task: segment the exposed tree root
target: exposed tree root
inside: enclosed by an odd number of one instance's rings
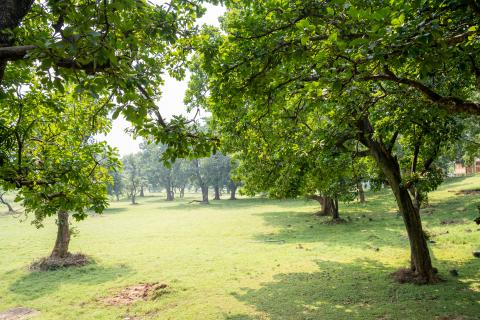
[[[437,270],[434,268],[435,273],[432,278],[433,279],[428,279],[423,276],[419,275],[414,271],[408,268],[403,268],[391,273],[391,275],[394,281],[402,284],[405,283],[411,283],[419,285],[430,284],[435,284],[443,280],[436,274]]]
[[[74,267],[78,267],[86,265],[93,262],[93,260],[87,256],[80,253],[74,254],[68,254],[68,256],[64,258],[54,257],[51,256],[43,258],[33,262],[30,266],[30,270],[35,271],[49,271],[56,270],[61,268]]]

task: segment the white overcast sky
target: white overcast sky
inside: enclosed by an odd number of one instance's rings
[[[162,88],[162,96],[158,104],[163,117],[169,119],[172,115],[186,113],[186,109],[183,102],[184,96],[187,88],[188,78],[183,81],[178,81],[167,76],[165,79],[165,84]],[[124,118],[119,118],[113,121],[111,132],[107,135],[97,139],[107,141],[110,146],[117,148],[121,156],[139,151],[139,145],[142,140],[140,138],[134,139],[125,131],[129,128],[129,124]],[[223,7],[215,6],[207,4],[206,6],[207,10],[206,14],[196,22],[200,25],[207,24],[219,26],[218,18],[223,14],[225,10]],[[161,1],[152,1],[156,3]]]

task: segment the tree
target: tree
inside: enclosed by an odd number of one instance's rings
[[[110,195],[115,195],[117,201],[119,201],[122,194],[125,188],[122,174],[118,170],[109,171],[112,178],[112,183],[108,185],[108,191]]]
[[[26,213],[34,213],[33,223],[40,228],[47,216],[57,215],[58,230],[55,245],[50,257],[61,259],[69,256],[70,229],[69,224],[70,215],[77,221],[85,219],[89,210],[100,213],[108,206],[107,185],[110,180],[108,170],[118,166],[115,152],[103,142],[96,142],[93,138],[94,134],[105,133],[110,125],[106,119],[107,113],[101,106],[101,101],[95,101],[87,96],[76,95],[70,87],[62,94],[39,90],[35,81],[25,91],[17,90],[17,100],[0,100],[1,118],[4,124],[9,122],[8,130],[13,133],[5,143],[10,149],[3,149],[5,157],[0,168],[0,183],[3,190],[16,190],[17,196],[16,201],[21,201]]]
[[[223,21],[223,34],[211,28],[205,28],[198,48],[201,58],[200,67],[208,77],[205,93],[209,93],[206,106],[222,131],[247,139],[254,133],[259,134],[290,120],[293,126],[318,137],[311,141],[326,154],[365,154],[372,158],[390,185],[405,223],[410,242],[412,275],[419,283],[431,283],[437,280],[422,228],[418,206],[425,194],[435,188],[442,180],[435,162],[439,155],[458,139],[462,124],[450,113],[474,115],[480,114],[477,85],[478,26],[479,10],[474,1],[395,1],[386,6],[383,1],[341,1],[329,2],[310,0],[299,2],[270,1],[240,2],[227,2],[228,11]]]
[[[202,195],[202,203],[207,204],[209,203],[208,192],[209,185],[208,182],[208,174],[206,169],[207,159],[194,159],[191,161],[192,177],[192,182],[201,189]]]
[[[136,198],[139,194],[141,185],[142,183],[142,179],[140,175],[139,159],[135,154],[130,154],[124,157],[123,157],[122,161],[124,168],[125,179],[124,184],[127,191],[127,195],[133,205],[137,204]]]

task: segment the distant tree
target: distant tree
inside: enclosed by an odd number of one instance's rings
[[[208,172],[207,170],[208,166],[208,158],[201,159],[193,159],[191,162],[191,171],[192,169],[191,179],[193,184],[201,189],[202,197],[202,203],[207,204],[209,203],[208,191],[209,187]]]
[[[112,176],[112,181],[108,186],[108,191],[110,195],[114,195],[117,201],[119,201],[120,197],[122,194],[124,190],[124,184],[123,177],[122,173],[117,170],[111,170],[110,173],[111,178]]]
[[[124,183],[128,198],[130,199],[132,204],[137,204],[136,199],[140,192],[140,188],[142,183],[142,179],[140,175],[139,160],[137,156],[133,154],[130,154],[123,157],[122,161],[124,168]]]

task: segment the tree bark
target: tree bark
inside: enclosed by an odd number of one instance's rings
[[[365,193],[363,187],[362,182],[357,182],[358,198],[360,203],[362,204],[366,203],[365,197]]]
[[[400,212],[404,221],[409,239],[411,254],[411,269],[416,275],[419,282],[424,283],[433,283],[437,281],[435,269],[433,268],[429,251],[422,227],[419,211],[415,207],[406,186],[402,183],[400,166],[397,159],[383,144],[373,139],[373,129],[370,123],[367,119],[359,120],[358,126],[361,132],[360,141],[369,148],[371,154],[385,175],[395,197]]]
[[[217,186],[215,186],[214,189],[214,200],[221,200],[220,197],[220,188]]]
[[[68,256],[69,252],[68,253],[70,239],[69,216],[68,212],[63,211],[59,211],[57,215],[57,236],[54,248],[51,254],[51,257],[56,258],[64,258]]]
[[[233,184],[233,185],[230,186],[230,196],[229,200],[237,200],[236,195],[237,186]]]

